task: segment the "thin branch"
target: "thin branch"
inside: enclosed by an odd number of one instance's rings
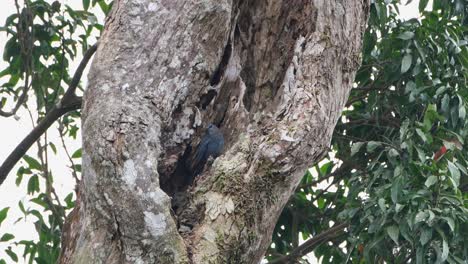
[[[41,140],[36,141],[38,148],[38,155],[39,159],[40,159],[43,177],[45,180],[46,187],[44,200],[47,204],[55,216],[65,217],[63,210],[57,211],[57,209],[53,202],[51,194],[53,190],[51,175],[49,173],[48,166],[47,143],[48,145],[47,135],[47,131],[44,134],[44,144],[41,144]],[[60,229],[63,224],[59,222]],[[30,112],[30,116],[32,116],[31,114]]]
[[[354,167],[350,166],[352,165],[352,162],[348,161],[345,161],[344,163],[333,172],[330,173],[309,183],[299,185],[297,188],[298,189],[312,187],[318,184],[319,183],[329,179],[329,178],[338,176],[346,172],[351,170]]]
[[[25,2],[26,6],[25,13],[24,17],[21,13],[19,9],[19,5],[17,0],[15,0],[15,4],[17,12],[18,18],[17,30],[18,32],[18,39],[22,55],[24,60],[25,72],[24,85],[20,95],[15,105],[11,111],[3,111],[0,104],[0,116],[9,117],[16,114],[22,104],[26,102],[28,92],[32,84],[33,83],[29,81],[31,74],[32,63],[31,56],[33,41],[33,28],[31,25],[31,32],[29,32],[22,26],[26,25],[26,28],[32,24],[32,20],[31,16],[27,2]],[[26,22],[22,21],[25,19],[27,20]]]
[[[61,101],[66,101],[71,99],[76,96],[75,92],[81,78],[82,74],[88,63],[91,58],[97,49],[98,43],[96,43],[87,50],[84,55],[82,60],[79,65],[70,83],[69,87],[65,93]]]
[[[60,120],[59,122],[60,124],[58,131],[59,129],[59,134],[63,148],[71,164],[72,174],[72,175],[74,178],[76,183],[75,188],[76,193],[77,191],[77,186],[78,186],[80,181],[78,177],[75,164],[66,146],[64,138],[64,134],[62,121]]]
[[[292,250],[289,255],[276,259],[268,263],[270,264],[285,263],[289,263],[293,262],[299,258],[304,256],[311,252],[319,245],[340,236],[345,228],[348,226],[348,223],[340,223],[308,240],[298,247]]]
[[[299,185],[297,189],[307,188],[312,187],[318,184],[319,183],[329,179],[330,178],[336,176],[337,174],[336,172],[332,172],[325,176],[306,184]]]
[[[336,137],[357,142],[361,142],[368,143],[372,141],[365,140],[362,138],[355,137],[353,136],[345,135],[341,135],[337,134]],[[400,151],[400,148],[396,146],[389,143],[388,143],[381,141],[377,141],[381,144],[392,148],[398,151]]]
[[[75,95],[76,88],[78,85],[84,70],[90,59],[96,50],[97,48],[97,43],[89,48],[84,55],[82,60],[79,65],[67,90],[61,100],[52,108],[32,131],[24,138],[7,158],[0,167],[0,185],[3,183],[9,173],[15,165],[23,156],[27,151],[54,122],[67,112],[73,111],[81,108],[82,98]]]
[[[345,127],[357,125],[365,125],[380,128],[384,128],[384,127],[393,129],[398,128],[400,128],[400,123],[398,118],[390,117],[370,117],[372,118],[365,119],[361,119],[351,120],[345,123],[337,124],[337,127]]]
[[[270,247],[267,251],[266,255],[270,255],[274,257],[280,258],[286,256],[284,255],[279,253],[275,250],[271,248]]]
[[[298,213],[295,209],[292,214],[292,219],[293,217],[291,230],[292,238],[292,246],[294,247],[298,247],[299,243],[299,234],[298,227],[299,223],[298,218]]]
[[[323,196],[324,193],[328,191],[328,189],[334,185],[339,182],[338,178],[334,178],[334,180],[324,189],[320,190],[320,192],[309,202],[313,203],[318,200],[321,196]]]

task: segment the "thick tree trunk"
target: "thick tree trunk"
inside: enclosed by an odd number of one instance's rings
[[[77,207],[70,217],[63,239],[62,263],[259,263],[271,240],[271,235],[279,214],[308,167],[319,160],[327,151],[335,124],[345,103],[360,61],[361,37],[364,30],[369,4],[367,0],[271,0],[265,1],[243,0],[201,0],[197,1],[151,0],[115,0],[90,71],[83,112],[83,179]],[[215,123],[222,130],[226,142],[223,155],[207,166],[191,187],[184,186],[188,173],[183,166],[209,123]]]

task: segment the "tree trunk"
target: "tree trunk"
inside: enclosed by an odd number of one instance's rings
[[[61,263],[259,263],[269,245],[276,220],[308,167],[318,161],[328,149],[334,127],[348,96],[360,59],[361,40],[369,8],[368,0],[297,0],[293,1],[213,0],[185,1],[163,0],[115,0],[90,71],[83,112],[83,178],[76,208],[70,216],[64,233]],[[191,186],[187,186],[188,173],[184,165],[203,134],[209,122],[219,126],[224,135],[225,145],[223,154],[207,166]]]

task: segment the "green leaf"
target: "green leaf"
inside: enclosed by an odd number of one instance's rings
[[[0,239],[0,242],[5,242],[11,240],[15,238],[15,236],[9,233],[5,233]]]
[[[84,10],[88,10],[90,5],[90,0],[83,0],[83,8]]]
[[[448,88],[448,87],[444,85],[440,87],[436,90],[435,98],[436,98],[445,92]]]
[[[328,162],[324,164],[320,167],[318,171],[320,174],[320,176],[325,176],[329,174],[332,170],[334,166],[334,164],[331,160],[330,162]]]
[[[400,141],[404,141],[404,139],[408,131],[409,125],[409,120],[405,120],[401,125],[400,130]]]
[[[463,174],[468,174],[468,172],[467,168],[466,168],[458,162],[455,162],[455,164],[458,168]]]
[[[427,179],[425,182],[425,186],[428,187],[429,187],[436,183],[438,179],[437,178],[437,177],[433,175],[428,178]]]
[[[419,136],[425,143],[428,142],[428,137],[427,139],[426,135],[421,129],[417,128],[416,131],[416,132]]]
[[[443,244],[442,242],[443,248],[441,258],[441,262],[442,262],[446,261],[449,253],[449,249],[448,244],[444,236],[443,240]]]
[[[17,253],[14,253],[11,249],[11,247],[7,247],[9,248],[5,249],[5,251],[10,258],[15,262],[18,262],[18,258],[16,254]]]
[[[441,120],[443,120],[443,118],[439,117],[438,112],[437,114],[437,109],[436,105],[432,104],[430,104],[429,106],[428,104],[424,117],[424,126],[425,130],[429,131],[431,128],[434,122],[440,119]]]
[[[51,141],[49,144],[49,145],[54,153],[55,154],[57,154],[57,150],[55,144],[54,145]]]
[[[367,151],[369,152],[373,152],[377,147],[381,146],[381,143],[376,141],[371,141],[367,143]]]
[[[35,198],[34,198],[30,200],[32,202],[43,207],[46,211],[47,208],[49,208],[48,203],[44,201],[44,199],[40,196]]]
[[[22,201],[19,201],[18,204],[18,206],[23,214],[24,214],[26,217],[27,213],[25,209],[24,205]]]
[[[404,73],[408,71],[411,66],[412,62],[412,56],[411,54],[407,54],[403,57],[401,65],[401,73]]]
[[[416,146],[414,146],[418,154],[418,157],[420,161],[424,163],[425,162],[427,158],[426,159],[426,154],[419,148]]]
[[[449,113],[450,99],[450,98],[448,94],[445,94],[442,100],[441,105],[441,110],[445,113]]]
[[[387,230],[387,233],[390,237],[395,243],[396,244],[398,244],[399,230],[399,228],[397,226],[393,225],[388,227],[387,226],[386,232]]]
[[[416,90],[417,88],[416,84],[412,81],[408,81],[406,85],[405,86],[405,93],[407,94],[412,92]]]
[[[421,233],[420,240],[421,245],[423,245],[423,246],[431,239],[432,235],[432,229],[428,228],[424,228]]]
[[[379,198],[378,203],[379,206],[382,211],[385,212],[386,210],[386,206],[385,199],[381,198]]]
[[[110,5],[107,5],[104,0],[101,0],[97,2],[104,14],[107,15],[109,11],[110,7]],[[111,3],[112,5],[112,2]]]
[[[23,177],[25,173],[25,170],[23,166],[22,166],[18,169],[17,173],[17,177],[15,181],[16,186],[19,186],[21,184]]]
[[[401,178],[399,177],[393,181],[391,189],[391,198],[394,204],[398,203],[398,197],[401,192],[401,186],[402,188],[401,182]]]
[[[404,205],[400,204],[397,203],[395,206],[395,212],[398,213],[405,207]]]
[[[451,109],[450,110],[450,115],[451,121],[453,125],[453,127],[456,127],[457,124],[459,119],[459,107],[458,109],[457,105],[453,105]]]
[[[9,208],[10,207],[7,207],[1,210],[0,211],[0,225],[1,227],[1,223],[6,219]]]
[[[39,177],[36,175],[34,175],[29,179],[27,189],[28,194],[33,194],[40,191],[39,184]]]
[[[453,219],[449,217],[440,217],[445,220],[449,226],[452,232],[456,231],[455,230],[455,223]]]
[[[427,210],[427,212],[429,216],[427,220],[427,223],[430,225],[432,225],[434,218],[435,220],[435,215],[433,211],[431,210]]]
[[[420,0],[419,3],[419,12],[423,12],[425,9],[427,5],[429,0]]]
[[[42,170],[42,167],[40,163],[35,159],[27,155],[24,155],[23,159],[25,160],[31,169]]]
[[[73,208],[75,204],[73,200],[73,193],[69,193],[65,198],[64,200],[68,208]]]
[[[77,171],[77,172],[81,172],[81,164],[75,164],[73,167],[73,169]]]
[[[70,128],[69,133],[70,136],[74,139],[76,139],[78,128],[76,125],[72,125]]]
[[[317,201],[317,206],[319,209],[323,209],[325,206],[325,199],[322,197],[320,197]]]
[[[72,156],[72,158],[81,158],[82,156],[82,149],[80,148],[74,152]]]
[[[399,227],[400,233],[404,239],[412,244],[413,244],[412,235],[410,235],[410,230],[408,224],[404,223],[404,221],[399,223]]]
[[[403,171],[402,167],[400,166],[396,166],[398,167],[395,167],[394,171],[393,175],[394,173],[394,178],[396,178],[402,175]],[[396,179],[396,180],[400,180],[398,179],[400,178]]]
[[[364,142],[356,142],[352,144],[351,149],[351,156],[354,156],[358,151],[359,153],[360,148],[364,145]]]
[[[460,180],[460,172],[457,166],[451,162],[449,160],[448,162],[448,168],[449,170],[455,185],[455,186],[453,187],[458,188]]]
[[[404,40],[408,40],[413,38],[415,34],[412,32],[406,31],[402,33],[396,38],[399,38]]]
[[[427,212],[423,211],[421,211],[417,213],[415,217],[415,223],[421,222],[426,220],[428,217],[429,216]]]
[[[459,108],[459,118],[463,120],[466,118],[466,109],[464,104],[460,103]]]
[[[391,159],[392,158],[399,156],[399,153],[396,149],[392,148],[388,151],[388,155]]]

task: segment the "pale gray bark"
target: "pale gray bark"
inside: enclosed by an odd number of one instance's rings
[[[365,27],[369,3],[365,0],[230,1],[224,0],[175,1],[171,0],[115,0],[90,72],[83,113],[83,178],[79,205],[69,220],[65,234],[61,263],[258,263],[269,245],[276,220],[307,168],[315,162],[327,151],[335,124],[347,99],[360,59],[361,37]],[[206,124],[211,122],[219,124],[226,141],[224,154],[214,161],[188,190],[174,213],[171,209],[171,198],[159,186],[172,193],[174,182],[184,176],[177,168],[181,163],[188,145],[195,146]]]

